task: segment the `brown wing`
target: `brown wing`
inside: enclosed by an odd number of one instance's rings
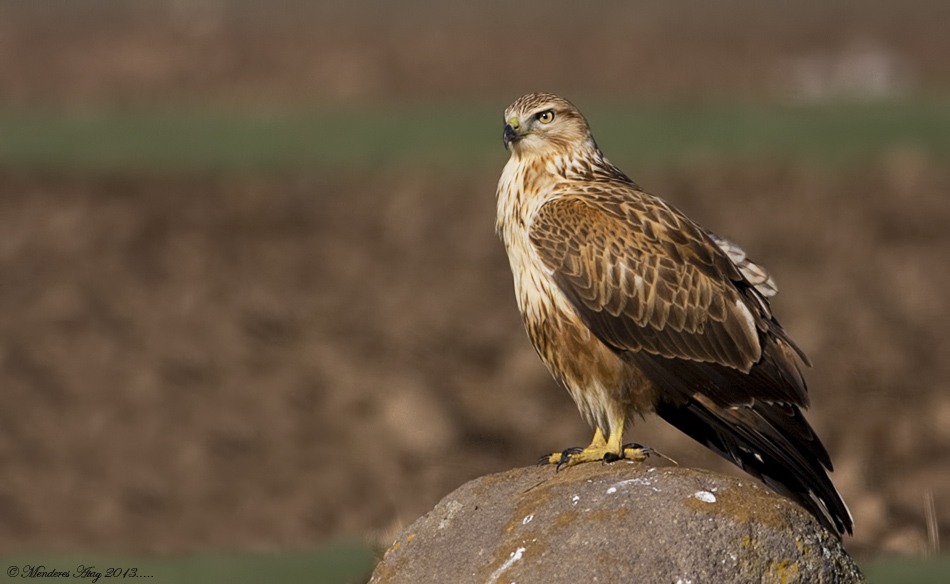
[[[704,381],[706,395],[722,406],[745,404],[754,398],[787,401],[801,406],[807,403],[806,389],[794,356],[793,346],[771,315],[766,299],[704,230],[660,200],[625,186],[585,186],[583,193],[564,194],[540,207],[530,227],[529,236],[545,265],[582,320],[601,341],[619,352],[681,362],[705,367],[685,367],[681,375]]]
[[[809,510],[824,525],[835,532],[852,531],[852,518],[825,471],[832,468],[829,456],[800,411],[807,403],[806,387],[795,358],[802,355],[772,316],[765,294],[773,286],[766,272],[743,257],[734,262],[728,241],[711,238],[707,232],[661,201],[624,184],[585,184],[571,191],[569,186],[540,208],[529,228],[529,237],[547,269],[578,315],[595,336],[644,372],[661,391],[655,411],[665,420]]]

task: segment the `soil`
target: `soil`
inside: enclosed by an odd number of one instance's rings
[[[344,535],[372,536],[408,524],[466,479],[535,462],[542,453],[586,443],[590,436],[566,393],[554,384],[530,347],[515,307],[507,261],[493,231],[493,178],[398,172],[373,178],[208,179],[0,177],[0,381],[0,513],[2,550],[176,551],[305,547]],[[739,242],[774,273],[781,288],[774,309],[816,365],[808,374],[814,406],[808,414],[837,464],[833,477],[857,518],[854,551],[913,551],[926,546],[924,497],[932,493],[942,527],[950,527],[950,416],[947,270],[950,172],[906,161],[843,176],[796,168],[704,169],[641,178],[702,223]],[[628,436],[686,464],[725,470],[730,468],[663,423],[653,419],[637,425]]]
[[[501,0],[473,3],[420,0],[395,4],[370,0],[278,0],[273,2],[175,1],[116,2],[112,0],[7,2],[0,0],[0,104],[79,108],[208,103],[227,107],[309,105],[317,103],[386,104],[408,100],[430,103],[451,99],[462,103],[496,99],[504,106],[521,94],[542,90],[573,97],[627,104],[648,101],[764,100],[946,95],[950,88],[950,35],[944,34],[950,6],[940,0],[843,0],[833,3],[811,0],[775,5],[747,0],[710,4],[681,0],[629,2],[587,9],[570,0],[531,1],[514,4]]]

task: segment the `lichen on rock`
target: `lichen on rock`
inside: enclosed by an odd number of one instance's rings
[[[475,479],[457,489],[400,535],[373,573],[371,584],[425,583],[572,583],[582,581],[622,582],[690,582],[861,583],[865,579],[836,536],[826,531],[813,517],[792,502],[757,484],[704,471],[631,462],[618,462],[610,465],[590,463],[555,472],[551,467],[522,468]]]

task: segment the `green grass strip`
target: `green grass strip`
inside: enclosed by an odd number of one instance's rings
[[[950,556],[939,556],[922,558],[904,557],[882,557],[866,563],[862,563],[861,567],[870,584],[945,584],[950,581]]]
[[[93,582],[99,572],[98,582],[136,582],[150,584],[257,584],[265,582],[278,582],[284,584],[350,584],[366,582],[375,564],[375,558],[367,547],[357,543],[337,543],[316,551],[275,554],[227,554],[199,555],[165,559],[112,556],[97,554],[20,555],[0,557],[0,583],[19,581],[46,582],[50,580]]]
[[[339,542],[314,551],[277,554],[211,554],[159,559],[91,554],[37,554],[0,557],[0,583],[18,581],[26,577],[33,581],[42,581],[55,576],[40,576],[39,572],[68,572],[70,580],[93,582],[95,572],[101,573],[100,582],[112,582],[105,577],[108,570],[113,569],[113,577],[155,584],[246,584],[266,582],[321,584],[360,584],[367,580],[376,560],[373,554],[363,543]],[[871,584],[944,584],[950,576],[950,556],[931,557],[882,557],[861,562],[861,568]],[[85,567],[91,568],[86,577],[81,577]],[[37,570],[31,578],[30,569]]]
[[[320,111],[255,112],[180,110],[147,110],[82,113],[58,111],[0,111],[0,169],[63,172],[98,173],[102,172],[184,174],[218,172],[280,172],[334,168],[361,171],[383,166],[422,165],[461,170],[500,166],[506,158],[501,141],[501,114],[489,107],[456,109],[442,107],[393,109],[349,108]],[[679,165],[694,159],[732,160],[785,159],[833,165],[869,162],[894,149],[909,149],[938,160],[950,159],[950,105],[892,104],[810,107],[655,107],[593,108],[587,112],[597,140],[611,159],[641,168]]]

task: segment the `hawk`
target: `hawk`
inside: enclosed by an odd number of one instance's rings
[[[571,448],[544,458],[559,468],[590,461],[643,460],[647,450],[621,440],[626,425],[636,416],[652,412],[778,492],[799,503],[833,533],[852,532],[853,519],[827,474],[833,468],[829,455],[802,413],[809,401],[799,363],[810,364],[773,315],[768,300],[777,290],[768,272],[748,259],[739,247],[712,234],[661,199],[647,193],[604,157],[592,136],[587,121],[569,101],[551,94],[537,93],[521,97],[505,110],[504,144],[511,153],[497,188],[497,230],[506,248],[512,270],[518,306],[531,341],[550,372],[567,389],[595,433],[587,448]]]

